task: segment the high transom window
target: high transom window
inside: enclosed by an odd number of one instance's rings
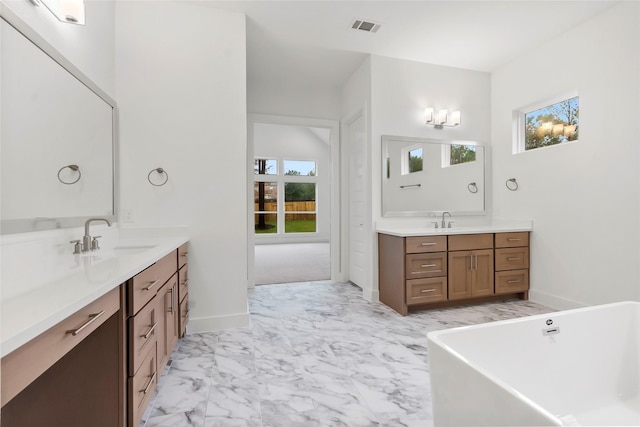
[[[579,96],[571,96],[558,101],[521,109],[514,112],[514,153],[519,153],[540,148],[578,141],[579,133]]]

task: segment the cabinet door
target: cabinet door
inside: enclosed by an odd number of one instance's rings
[[[449,300],[461,299],[468,298],[472,295],[472,291],[471,287],[472,283],[472,251],[457,251],[448,253],[448,267],[449,271],[448,278],[448,296]]]
[[[161,371],[166,364],[177,342],[179,330],[178,324],[179,320],[178,313],[178,304],[177,300],[178,284],[177,275],[176,273],[158,293],[156,303],[161,317],[162,327],[158,339],[158,359],[159,363],[158,368]]]
[[[493,295],[494,291],[494,282],[493,249],[484,249],[486,250],[464,251],[448,252],[449,271],[448,282],[448,295],[450,300],[462,299],[482,296]]]
[[[481,250],[473,251],[472,255],[473,259],[472,274],[473,282],[471,288],[471,296],[476,297],[492,295],[494,294],[494,257],[493,250],[489,249]]]

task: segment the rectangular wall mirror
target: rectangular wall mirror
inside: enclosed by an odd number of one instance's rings
[[[114,124],[116,103],[60,55],[23,24],[1,18],[1,81],[0,92],[2,96],[1,125],[1,233],[5,234],[79,226],[90,216],[99,216],[115,220],[115,192],[114,167],[116,135]]]
[[[485,148],[474,141],[441,140],[396,136],[382,136],[382,213],[383,217],[424,216],[434,215],[447,210],[455,215],[481,215],[485,213]]]

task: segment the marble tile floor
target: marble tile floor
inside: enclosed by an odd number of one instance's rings
[[[416,312],[404,317],[381,303],[370,303],[363,299],[361,290],[354,285],[327,281],[258,286],[248,292],[252,327],[189,335],[180,340],[163,375],[159,378],[159,386],[139,427],[177,427],[188,426],[209,427],[262,426],[277,427],[300,426],[432,426],[432,421],[426,332],[549,312],[549,308],[527,301],[516,300],[472,306]]]

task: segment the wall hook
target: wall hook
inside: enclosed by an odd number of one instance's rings
[[[148,175],[148,180],[152,186],[161,186],[165,185],[168,181],[169,177],[167,172],[164,169],[159,167],[151,170]],[[164,180],[159,183],[154,183],[151,178],[151,176],[154,172],[161,176],[162,175],[164,175]]]
[[[519,186],[515,178],[511,178],[506,180],[505,184],[508,190],[509,189],[510,191],[514,191],[518,190]]]
[[[62,183],[66,185],[71,185],[77,183],[81,178],[81,172],[78,165],[72,164],[71,165],[67,165],[60,168],[57,174],[58,180]],[[67,168],[74,172],[77,172],[77,177],[75,180],[71,181],[66,181],[62,179],[61,174],[63,170],[67,169]]]

